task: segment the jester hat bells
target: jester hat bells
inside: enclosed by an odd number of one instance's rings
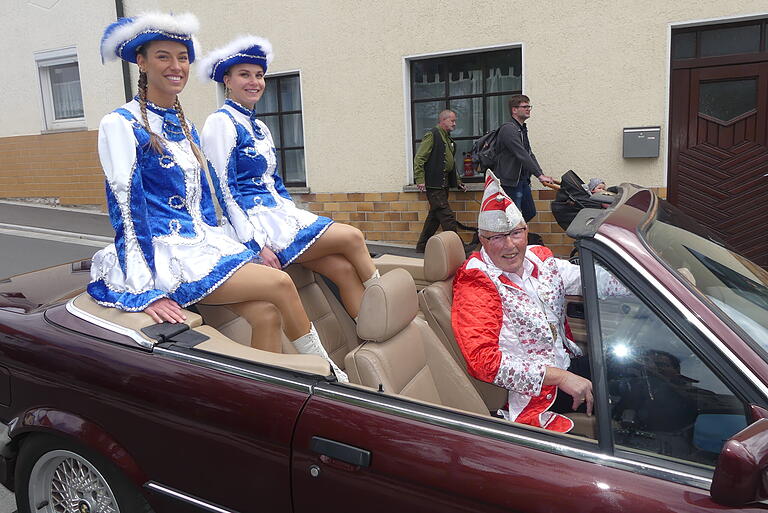
[[[512,200],[506,195],[501,186],[499,179],[489,170],[486,173],[486,177],[484,193],[482,200],[480,212],[478,216],[478,229],[490,232],[505,233],[512,231],[523,221],[523,217],[520,211]]]
[[[200,63],[198,70],[201,79],[211,79],[220,83],[224,83],[224,76],[228,69],[234,65],[243,63],[256,64],[262,67],[265,74],[273,58],[272,44],[266,39],[251,35],[245,35],[235,39],[226,45],[210,52]]]
[[[187,48],[189,56],[189,62],[193,62],[196,55],[200,53],[200,46],[193,34],[199,30],[199,23],[197,17],[189,12],[176,15],[157,12],[146,12],[135,17],[121,18],[107,27],[102,37],[100,46],[102,61],[111,61],[119,58],[136,64],[137,54],[140,47],[152,41],[161,40],[175,41],[184,44]]]

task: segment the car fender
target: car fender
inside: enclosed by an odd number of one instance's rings
[[[8,435],[13,440],[18,440],[18,437],[36,433],[67,437],[76,441],[103,456],[113,464],[130,480],[139,488],[147,481],[147,477],[130,454],[120,444],[98,425],[73,413],[49,408],[32,408],[10,421]]]

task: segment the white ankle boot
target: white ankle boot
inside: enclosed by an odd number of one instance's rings
[[[330,364],[339,382],[347,383],[349,380],[347,374],[342,371],[329,356],[321,342],[318,334],[313,324],[310,324],[310,332],[291,342],[298,352],[304,354],[314,354],[319,355],[326,359]]]
[[[378,270],[379,269],[376,269],[371,277],[367,280],[363,282],[363,285],[365,289],[366,289],[380,278],[380,274]]]

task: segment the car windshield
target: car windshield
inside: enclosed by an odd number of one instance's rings
[[[661,259],[716,305],[722,316],[729,318],[765,350],[768,351],[768,273],[764,269],[726,247],[718,238],[668,202],[660,200],[656,219],[645,228],[643,235],[646,241]]]

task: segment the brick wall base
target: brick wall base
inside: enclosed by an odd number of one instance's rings
[[[32,198],[49,203],[57,203],[63,205],[96,205],[105,206],[104,175],[100,166],[97,153],[97,131],[78,131],[26,136],[20,136],[0,138],[0,198]]]
[[[425,193],[413,192],[395,192],[391,193],[314,193],[293,195],[296,202],[312,212],[330,217],[337,221],[352,225],[364,232],[368,240],[412,245],[416,244],[428,211],[428,204]],[[568,257],[573,247],[573,240],[567,236],[557,223],[550,210],[550,203],[555,197],[555,190],[533,190],[533,194],[538,215],[529,223],[530,231],[541,235],[546,245],[550,247],[557,256]],[[482,191],[461,192],[455,191],[449,193],[449,202],[455,212],[458,220],[467,225],[476,226]],[[460,232],[464,242],[470,242],[471,232]],[[663,197],[667,196],[665,188],[654,188],[655,192]]]

